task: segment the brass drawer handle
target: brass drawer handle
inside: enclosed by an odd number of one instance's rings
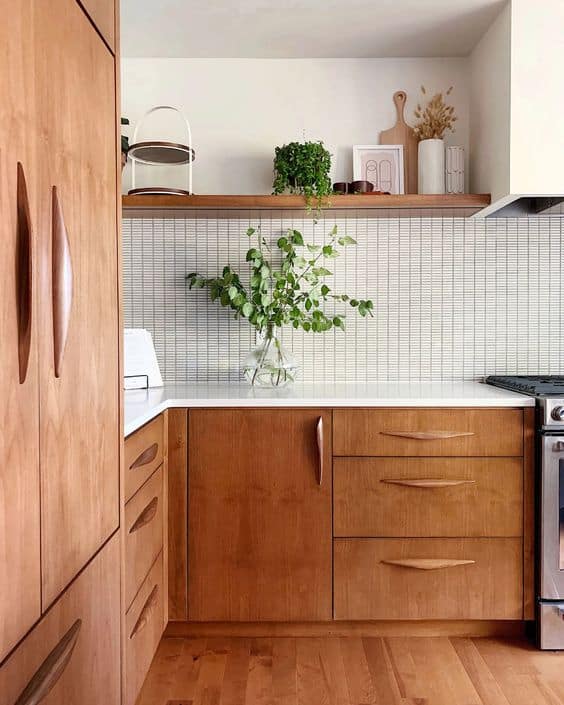
[[[419,432],[415,431],[414,432],[406,431],[381,431],[380,434],[388,436],[399,437],[416,440],[441,440],[453,438],[473,436],[474,432],[437,431],[423,431]]]
[[[32,298],[33,294],[32,281],[32,228],[30,211],[25,174],[22,164],[18,161],[17,168],[17,193],[16,260],[17,302],[18,346],[19,368],[19,383],[24,384],[28,369],[31,345],[32,319]]]
[[[422,488],[442,488],[459,486],[469,484],[476,484],[476,480],[458,479],[426,479],[422,478],[420,479],[382,479],[381,483],[391,484],[409,487]]]
[[[129,530],[129,535],[139,530],[143,527],[151,522],[154,518],[157,512],[158,504],[158,497],[155,496],[145,508],[138,517],[134,523]]]
[[[79,618],[43,662],[17,700],[14,705],[37,705],[49,694],[64,672],[71,658],[78,639],[82,623]]]
[[[136,469],[142,466],[146,465],[150,463],[156,458],[158,451],[159,446],[158,443],[154,443],[140,454],[130,467],[130,469]]]
[[[435,570],[467,565],[475,564],[475,560],[441,559],[394,559],[382,560],[381,563],[388,565],[407,568],[427,571],[430,570]]]
[[[146,627],[150,619],[152,611],[153,611],[157,603],[158,591],[158,585],[155,585],[148,598],[134,626],[129,638],[132,639]]]

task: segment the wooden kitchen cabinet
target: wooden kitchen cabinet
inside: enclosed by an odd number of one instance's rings
[[[116,533],[67,591],[25,639],[20,646],[0,669],[0,705],[26,705],[30,704],[53,705],[120,705],[120,642],[118,629],[120,614],[119,537]]]
[[[189,411],[189,507],[188,552],[189,568],[188,617],[190,621],[319,621],[332,619],[332,606],[331,411],[316,409],[201,409]]]
[[[102,37],[106,42],[111,50],[115,52],[116,40],[116,0],[81,0],[81,3]]]
[[[80,6],[73,0],[43,0],[35,3],[35,24],[41,29],[36,38],[36,77],[37,107],[41,122],[40,169],[36,187],[39,192],[38,243],[40,379],[41,510],[42,530],[42,590],[44,607],[50,604],[119,525],[119,469],[120,435],[119,412],[118,239],[116,195],[117,161],[115,59],[93,28]]]
[[[2,67],[0,71],[0,237],[3,255],[0,259],[0,315],[2,323],[0,381],[0,537],[0,661],[40,616],[39,437],[37,326],[37,281],[33,261],[36,253],[38,184],[35,179],[35,147],[37,136],[34,87],[34,63],[33,0],[23,0],[17,3],[1,0],[0,45],[2,49]]]

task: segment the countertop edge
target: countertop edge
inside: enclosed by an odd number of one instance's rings
[[[437,398],[430,397],[362,399],[324,398],[297,398],[279,399],[255,397],[251,398],[215,398],[211,399],[195,398],[168,398],[155,403],[155,405],[141,412],[133,419],[125,424],[124,433],[125,439],[167,409],[176,408],[271,408],[275,407],[286,408],[312,407],[353,408],[391,408],[412,407],[435,408],[524,408],[536,406],[534,397],[512,394],[511,396],[494,398]]]

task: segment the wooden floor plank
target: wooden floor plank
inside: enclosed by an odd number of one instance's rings
[[[272,679],[273,705],[297,705],[297,640],[293,638],[277,638],[273,640],[273,656]]]
[[[491,638],[403,637],[299,637],[262,638],[218,637],[203,639],[166,638],[161,643],[136,705],[166,705],[174,701],[199,705],[564,705],[564,652],[541,652],[523,639]]]
[[[272,639],[261,638],[251,640],[249,672],[246,696],[246,705],[272,705],[272,678],[273,650]]]

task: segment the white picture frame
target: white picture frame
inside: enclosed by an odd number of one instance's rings
[[[375,191],[387,191],[393,194],[404,194],[404,145],[353,145],[353,181],[365,180],[373,183]]]

